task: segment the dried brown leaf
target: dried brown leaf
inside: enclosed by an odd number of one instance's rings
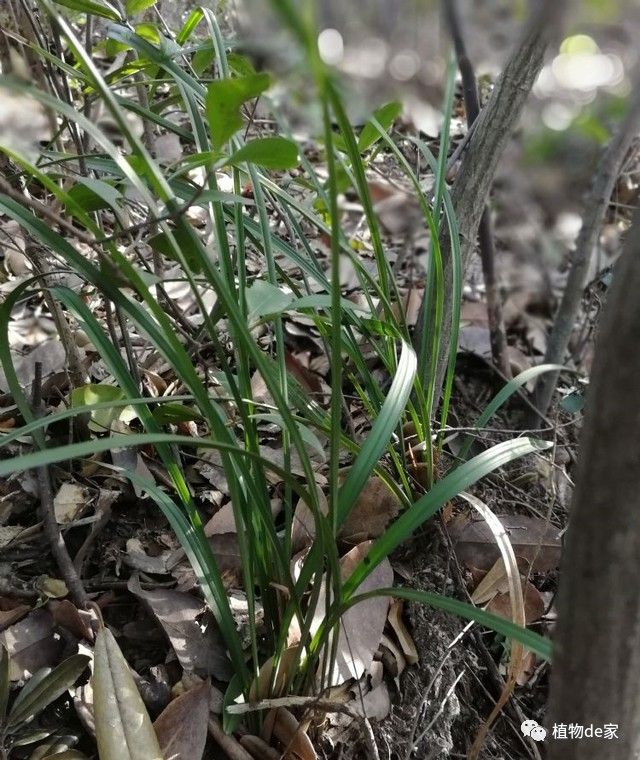
[[[0,643],[8,650],[10,657],[10,679],[14,681],[28,677],[41,668],[46,667],[53,667],[59,661],[64,645],[62,638],[56,634],[53,617],[47,610],[37,609],[30,613],[27,617],[11,626],[0,634]]]
[[[301,498],[297,504],[295,510],[292,523],[292,552],[295,554],[307,548],[312,544],[316,534],[316,527],[312,511],[308,506]],[[324,493],[320,488],[316,487],[320,513],[325,516],[327,515],[329,510],[327,498]]]
[[[501,556],[478,584],[471,596],[471,600],[474,604],[479,605],[486,603],[498,594],[508,592],[508,577],[503,558]]]
[[[521,570],[531,565],[533,570],[540,572],[547,572],[559,566],[561,554],[560,530],[541,518],[515,515],[498,516],[508,535]],[[476,568],[488,571],[500,557],[500,552],[493,535],[484,520],[473,517],[455,521],[447,527],[459,561],[469,568]]]
[[[351,678],[359,679],[369,667],[382,639],[388,612],[389,597],[372,597],[349,608],[340,619],[336,660],[326,685],[337,685]],[[373,571],[356,590],[356,595],[377,589],[390,587],[393,583],[393,571],[389,562],[386,558]],[[342,580],[346,580],[368,552],[372,543],[368,541],[354,547],[341,560],[340,564]],[[323,619],[326,601],[326,589],[324,581],[310,631],[315,634]]]
[[[87,508],[87,501],[84,487],[76,483],[71,482],[67,482],[62,484],[54,499],[54,509],[56,520],[59,524],[67,524],[72,522],[80,516]]]
[[[302,730],[298,721],[288,709],[281,707],[275,711],[275,718],[273,724],[273,735],[283,746],[284,752],[282,756],[283,760],[316,760],[317,756],[314,747],[306,733]]]
[[[540,619],[544,613],[545,607],[544,601],[537,588],[523,579],[521,579],[523,588],[525,619],[526,624],[528,625]],[[491,612],[507,619],[511,619],[511,603],[510,596],[508,592],[498,593],[490,600],[485,609]]]
[[[132,576],[128,583],[129,590],[149,606],[169,638],[180,663],[185,670],[204,676],[213,676],[221,680],[228,680],[233,673],[226,654],[226,650],[212,614],[201,601],[187,594],[167,589],[157,590],[142,590],[137,576]]]
[[[79,610],[70,600],[65,599],[61,600],[49,600],[47,607],[51,613],[56,624],[70,631],[77,639],[85,639],[90,642],[93,642],[94,638],[93,630],[91,626],[91,613],[84,610]]]
[[[208,727],[210,683],[206,681],[190,689],[170,702],[153,724],[165,760],[175,760],[182,758],[193,760],[200,760],[204,752],[207,736]]]
[[[168,563],[172,556],[172,552],[167,550],[156,556],[152,556],[148,555],[143,546],[141,541],[137,538],[129,538],[126,543],[126,554],[123,559],[127,565],[137,570],[147,573],[163,575],[169,573]]]
[[[349,545],[354,545],[366,540],[378,537],[383,534],[390,521],[396,517],[400,510],[401,504],[398,498],[391,492],[382,479],[373,475],[366,483],[349,514],[340,529],[338,536],[342,541]]]
[[[293,670],[299,661],[299,646],[291,646],[284,650],[278,661],[278,668],[274,677],[273,671],[275,658],[271,657],[261,666],[258,679],[252,683],[249,694],[251,701],[256,701],[270,697],[282,696],[287,685],[294,674]]]

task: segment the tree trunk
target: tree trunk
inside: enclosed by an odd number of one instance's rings
[[[636,215],[624,253],[616,268],[602,319],[588,398],[588,402],[558,602],[559,622],[550,700],[548,733],[549,760],[632,760],[640,749],[640,450],[638,434],[640,427],[640,214]],[[617,739],[553,739],[552,724],[563,733],[570,723],[602,729],[607,724],[618,724]]]
[[[464,273],[475,243],[479,224],[500,158],[519,119],[534,82],[542,67],[544,53],[550,41],[558,32],[558,17],[564,6],[563,0],[540,0],[526,25],[523,35],[506,64],[489,101],[479,114],[469,146],[464,153],[451,195],[459,227],[462,267]],[[444,273],[444,313],[433,411],[437,410],[448,359],[453,303],[452,280],[451,244],[446,222],[441,225],[441,245]],[[427,315],[426,336],[423,331],[426,298],[422,302],[417,322],[414,344],[419,352],[424,340],[430,347],[432,338],[433,315]],[[428,372],[428,363],[424,362],[420,369],[424,373]]]

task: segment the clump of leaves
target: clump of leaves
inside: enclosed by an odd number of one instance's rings
[[[9,664],[9,655],[6,649],[0,645],[0,753],[3,757],[7,756],[13,747],[30,745],[45,739],[54,732],[53,728],[38,726],[38,718],[46,708],[73,686],[86,669],[90,659],[87,655],[73,655],[53,669],[47,668],[42,669],[33,674],[14,699],[11,708],[7,711],[10,695]]]

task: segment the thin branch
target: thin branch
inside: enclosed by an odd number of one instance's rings
[[[631,101],[627,113],[614,136],[602,155],[588,195],[584,204],[583,220],[569,271],[569,275],[548,342],[544,363],[563,364],[565,353],[572,333],[586,283],[593,252],[597,246],[605,214],[624,161],[640,127],[640,66],[633,80]],[[536,405],[539,412],[546,415],[558,381],[559,372],[550,372],[538,381],[536,389]]]
[[[88,601],[88,597],[67,550],[57,522],[55,514],[53,493],[49,469],[47,465],[36,468],[36,472],[40,501],[40,510],[45,532],[54,558],[74,604],[83,609]],[[42,364],[36,362],[32,389],[32,403],[34,414],[38,417],[41,412]]]

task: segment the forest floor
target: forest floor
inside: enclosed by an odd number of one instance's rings
[[[56,515],[84,587],[101,608],[137,678],[152,719],[166,707],[187,660],[209,675],[216,672],[220,643],[194,633],[204,612],[194,575],[164,516],[123,477],[103,471],[98,460],[52,466]],[[408,640],[399,642],[397,627],[390,625],[376,655],[366,709],[380,758],[463,758],[504,689],[509,655],[504,638],[438,610],[407,602],[404,609]],[[592,359],[598,316],[633,205],[638,202],[639,153],[626,164],[604,226],[602,247],[585,294],[569,360],[578,373],[563,381],[548,420],[533,429],[553,437],[552,457],[529,456],[484,479],[473,492],[503,522],[518,558],[526,562],[523,585],[527,626],[542,634],[553,635],[562,540],[570,506],[584,392]],[[492,198],[498,270],[513,375],[541,362],[576,231],[582,193],[587,189],[598,145],[573,132],[549,146],[553,136],[522,129],[501,164]],[[38,513],[38,489],[33,471],[0,480],[0,640],[12,651],[12,679],[61,662],[86,635],[87,619],[70,603]],[[509,599],[496,545],[467,502],[458,498],[393,554],[390,566],[404,585],[469,600],[508,617]],[[459,350],[449,426],[439,467],[444,471],[454,460],[466,432],[505,381],[491,364],[491,347],[481,267],[475,257],[465,281]],[[425,286],[428,244],[426,232],[406,222],[416,201],[387,154],[381,149],[370,165],[368,178],[385,238],[385,249],[395,271],[407,324],[414,327]],[[43,369],[43,400],[48,410],[59,409],[69,390],[64,355],[45,299],[32,298],[13,313],[9,331],[19,379],[27,385],[38,362]],[[519,728],[526,718],[543,724],[550,665],[528,653],[517,676],[517,686],[487,737],[480,758],[540,758],[540,749]],[[184,455],[185,471],[241,618],[240,567],[224,474],[215,455]],[[283,320],[290,363],[299,379],[327,398],[330,365],[320,336],[309,318],[290,316]],[[372,757],[360,720],[335,713],[320,730],[309,729],[319,756],[330,758]],[[474,452],[531,430],[530,386],[523,388],[476,438]],[[0,218],[4,266],[0,292],[6,295],[30,274],[23,238],[12,223]],[[44,727],[63,726],[79,751],[93,752],[82,710],[83,692],[78,689],[72,702],[60,700],[44,719]],[[165,362],[152,360],[141,336],[133,334],[131,340],[144,368],[143,381],[151,395],[163,395],[175,380]],[[361,260],[375,270],[360,204],[347,192],[340,203],[346,237],[359,241]],[[113,462],[165,486],[166,479],[151,449],[129,455],[112,451]],[[18,421],[4,376],[0,377],[0,430],[9,431]],[[88,340],[84,351],[91,382],[99,384],[109,373]],[[191,295],[177,282],[167,285],[168,295],[187,317],[196,313]],[[367,412],[357,400],[348,401],[352,427],[359,432],[368,428]],[[274,462],[282,461],[274,426],[264,425],[264,444]],[[258,280],[265,272],[265,258],[254,248],[247,259],[247,271]],[[463,108],[459,92],[451,128],[454,144],[463,135]],[[328,266],[328,242],[317,235],[312,242],[319,260]],[[344,296],[356,302],[362,295],[345,271]],[[205,348],[194,356],[194,365],[206,376],[210,356]],[[364,496],[363,522],[379,495],[373,492]],[[390,381],[382,367],[374,368],[382,388]],[[282,482],[273,482],[273,501],[282,500]],[[490,593],[480,584],[490,571],[495,575]],[[66,272],[60,282],[77,288],[75,274]],[[267,348],[272,336],[266,328],[256,338]],[[391,136],[400,137],[407,125],[398,121]],[[51,434],[62,441],[69,431],[63,426]],[[215,744],[210,742],[206,757],[219,757]],[[307,143],[306,154],[313,161],[317,146]],[[260,118],[260,135],[274,126]],[[255,378],[254,396],[260,397],[260,377]],[[17,442],[11,452],[17,456],[24,442]],[[179,423],[188,435],[192,422]],[[318,463],[319,483],[326,464]],[[437,151],[437,134],[429,136]]]

